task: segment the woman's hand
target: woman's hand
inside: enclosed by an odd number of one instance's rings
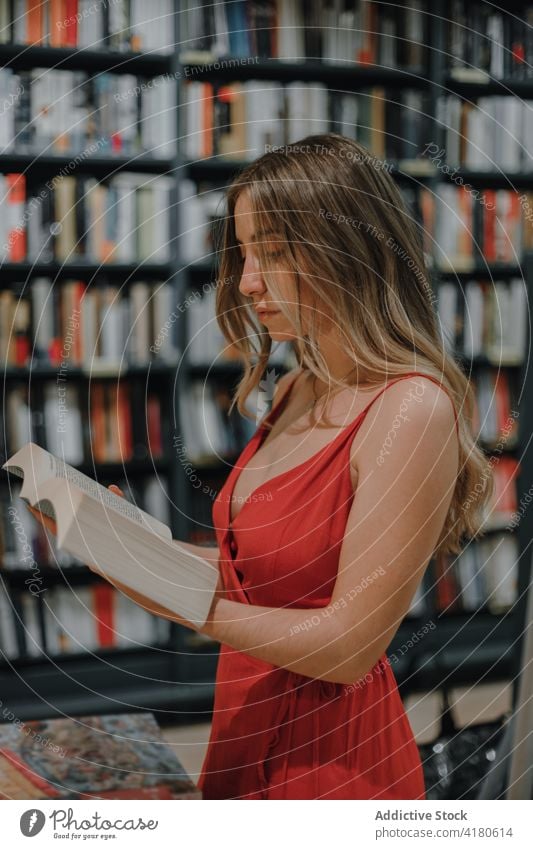
[[[43,527],[54,535],[57,535],[57,526],[55,521],[49,517],[45,515],[39,510],[33,507],[28,504],[26,504],[27,509],[31,512],[34,517]]]
[[[193,630],[198,630],[195,626],[175,613],[160,605],[147,597],[136,592],[126,585],[114,579],[112,579],[93,564],[87,563],[87,567],[104,578],[116,588],[121,591],[130,598],[137,604],[155,615],[163,617],[183,625]],[[34,516],[44,527],[55,535],[57,534],[57,529],[56,522],[43,514],[39,510],[28,505],[26,505],[30,511]],[[125,497],[123,491],[116,485],[109,485],[109,490],[120,497]],[[196,547],[185,544],[192,549]]]
[[[44,528],[55,536],[57,535],[57,522],[44,514],[39,510],[27,504],[26,505],[27,509],[31,512],[34,517]],[[125,497],[123,491],[116,485],[109,485],[109,489],[115,494],[122,497]],[[109,580],[109,578],[97,567],[93,564],[87,563],[89,569]]]
[[[57,525],[55,521],[41,512],[41,511],[26,503],[27,508],[37,521],[47,530],[51,532],[54,536],[57,535]],[[125,497],[123,491],[116,485],[109,485],[109,489],[115,494],[122,497]]]

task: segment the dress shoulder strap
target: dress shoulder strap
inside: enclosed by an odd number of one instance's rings
[[[357,418],[358,421],[363,419],[370,408],[377,399],[392,385],[400,381],[414,376],[418,376],[426,378],[432,381],[447,393],[452,405],[455,420],[456,432],[458,432],[458,418],[454,402],[448,390],[437,378],[422,372],[408,372],[390,380],[373,398]]]

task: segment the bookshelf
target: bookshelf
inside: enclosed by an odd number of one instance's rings
[[[226,62],[210,61],[206,48],[201,62],[184,20],[189,6],[180,4],[174,19],[174,40],[182,49],[168,54],[0,44],[0,66],[16,70],[50,68],[91,73],[134,74],[146,80],[162,74],[175,78],[175,137],[182,140],[187,102],[185,88],[189,81],[211,84],[214,96],[224,86],[258,80],[287,86],[294,82],[321,85],[329,92],[358,95],[381,89],[395,98],[408,89],[423,95],[431,140],[441,145],[445,129],[439,121],[439,101],[444,92],[469,100],[503,93],[533,99],[533,79],[515,78],[508,71],[503,79],[450,67],[444,2],[437,2],[423,18],[429,54],[409,67],[388,67],[385,57],[380,64],[356,64],[343,60],[327,62],[318,52],[300,62],[260,55],[246,63],[226,52]],[[173,625],[166,643],[149,648],[110,648],[45,659],[26,657],[0,665],[0,681],[5,703],[21,720],[61,713],[98,713],[140,708],[154,711],[162,718],[209,716],[218,648]],[[522,600],[528,581],[527,555],[533,534],[522,520],[516,532],[519,546],[518,603],[507,611],[496,613],[487,608],[440,613],[436,605],[438,583],[433,562],[424,577],[425,610],[407,615],[387,652],[399,657],[393,668],[403,694],[437,686],[444,676],[448,685],[511,678],[516,673],[524,611]],[[216,268],[209,244],[199,248],[195,257],[182,256],[179,239],[186,230],[181,191],[186,181],[195,185],[199,194],[209,199],[210,192],[221,192],[235,174],[253,157],[209,155],[190,158],[178,149],[173,156],[157,158],[144,153],[127,156],[95,156],[78,163],[72,175],[90,175],[102,181],[127,172],[171,177],[170,232],[178,235],[171,243],[171,259],[166,263],[136,262],[3,262],[1,287],[26,292],[34,280],[46,275],[58,286],[71,279],[116,284],[125,292],[137,281],[169,281],[177,304],[215,279]],[[188,312],[176,324],[176,343],[182,355],[175,362],[120,366],[120,379],[156,385],[168,401],[165,417],[166,450],[162,458],[132,460],[123,468],[119,462],[86,466],[87,471],[110,483],[126,472],[133,480],[150,472],[166,473],[173,506],[171,517],[174,537],[199,541],[208,533],[210,497],[196,503],[190,480],[176,454],[172,437],[182,433],[183,399],[187,398],[196,379],[231,389],[241,372],[235,361],[217,359],[209,363],[191,362],[188,353]],[[523,266],[514,262],[486,262],[476,254],[460,265],[431,269],[436,294],[442,281],[455,285],[460,295],[470,281],[510,281],[523,276]],[[533,460],[524,436],[532,430],[533,379],[527,362],[502,366],[520,382],[520,442],[510,453],[520,458],[518,501],[533,478]],[[407,191],[436,193],[451,179],[419,153],[416,158],[391,161],[391,173]],[[10,151],[0,155],[0,173],[25,173],[28,181],[45,179],[65,168],[73,157],[43,151],[36,156]],[[532,174],[474,171],[452,164],[464,182],[477,189],[533,189]],[[42,567],[49,584],[72,586],[95,585],[95,575],[75,566],[59,570]],[[192,464],[214,488],[227,476],[231,455]],[[466,371],[474,377],[494,363],[483,353],[469,356],[456,352]],[[415,631],[433,619],[438,626],[405,654],[400,649]],[[5,580],[17,600],[24,591],[24,570],[12,570]],[[10,366],[4,370],[4,388],[31,377],[28,370]],[[51,378],[58,369],[41,364],[30,369],[37,385]],[[69,380],[84,388],[92,377],[81,367],[70,367]],[[533,294],[533,263],[528,259],[528,294]],[[97,375],[98,380],[116,380],[117,374]],[[238,20],[232,31],[239,32]]]
[[[228,83],[258,80],[287,84],[296,81],[322,84],[337,91],[360,92],[375,87],[384,87],[394,95],[408,86],[429,95],[428,111],[431,121],[430,140],[442,144],[445,129],[439,121],[440,99],[451,93],[467,99],[482,96],[508,94],[526,98],[533,98],[533,81],[508,76],[498,81],[487,75],[461,75],[450,70],[445,27],[450,18],[443,2],[432,5],[427,25],[430,54],[424,67],[405,69],[355,65],[344,62],[327,63],[314,59],[296,63],[262,56],[250,64],[227,63],[216,68],[217,55],[204,63],[195,61],[195,44],[188,53],[184,43],[185,58],[191,56],[186,76],[194,81],[211,83],[214,92]],[[512,609],[495,613],[486,604],[473,611],[451,611],[444,616],[435,606],[437,581],[433,562],[428,569],[424,582],[428,605],[424,613],[407,616],[387,652],[395,654],[418,627],[434,618],[438,627],[394,666],[402,693],[436,687],[444,679],[449,686],[470,683],[474,680],[502,680],[515,677],[517,670],[521,624],[524,614],[521,601],[527,581],[526,559],[521,553],[518,577],[518,602]],[[452,283],[462,295],[466,283],[478,280],[509,282],[523,277],[523,267],[519,263],[504,261],[486,261],[481,253],[474,252],[470,258],[431,269],[436,294],[441,283]],[[216,154],[206,157],[198,156],[185,164],[184,176],[204,187],[209,184],[223,188],[252,157],[220,156]],[[442,185],[452,184],[452,177],[421,156],[415,159],[392,162],[391,172],[401,185],[437,192]],[[470,170],[451,162],[458,185],[467,183],[478,190],[530,190],[533,186],[531,173]],[[529,434],[527,404],[531,389],[530,374],[526,362],[508,362],[500,365],[522,387],[519,418],[522,435]],[[520,458],[521,471],[517,482],[518,496],[527,490],[526,482],[533,478],[529,449],[524,435],[517,445],[502,449],[502,456]],[[484,353],[469,356],[456,350],[456,358],[472,378],[497,364]],[[197,264],[189,266],[189,281],[216,273],[204,256]],[[531,534],[523,522],[517,534],[520,553],[528,550]],[[501,531],[497,528],[487,529],[486,539],[497,538]],[[491,448],[486,446],[487,458],[491,457]],[[526,287],[531,294],[531,278]],[[436,653],[441,663],[435,663]]]
[[[213,685],[197,675],[185,674],[180,663],[180,628],[164,622],[151,644],[142,638],[149,621],[132,619],[140,628],[138,642],[134,636],[110,646],[91,647],[88,641],[37,657],[27,652],[0,661],[0,680],[3,707],[22,720],[68,714],[118,712],[122,706],[132,710],[145,708],[173,718],[186,717],[189,711],[201,711],[209,699]],[[142,365],[123,360],[117,368],[94,368],[90,365],[68,363],[68,383],[86,395],[95,383],[135,385],[142,391],[155,391],[163,401],[160,422],[164,435],[164,451],[161,456],[135,457],[127,461],[96,462],[90,455],[77,467],[105,484],[125,480],[134,490],[153,476],[165,478],[168,496],[175,508],[168,512],[174,538],[187,537],[186,497],[181,466],[175,462],[171,445],[172,423],[178,418],[176,376],[177,358],[169,361],[154,359]],[[166,280],[175,303],[182,297],[178,284],[179,261],[173,239],[169,239],[171,254],[167,262],[153,262],[148,259],[116,262],[92,261],[76,256],[45,262],[35,260],[3,261],[1,290],[30,297],[35,281],[46,277],[58,292],[72,280],[81,281],[88,287],[116,286],[126,299],[138,280],[154,285]],[[2,43],[0,47],[0,67],[23,73],[39,68],[83,73],[89,78],[132,75],[147,83],[158,77],[171,79],[176,70],[175,53],[147,52]],[[127,155],[106,153],[106,146],[91,156],[78,156],[79,151],[23,150],[18,145],[0,154],[0,173],[23,173],[29,190],[61,173],[107,181],[119,174],[139,173],[147,180],[161,176],[171,179],[174,185],[180,174],[178,154],[159,156],[141,151]],[[80,564],[34,562],[46,591],[34,599],[41,638],[44,630],[44,597],[58,591],[68,593],[81,616],[81,600],[106,584]],[[44,387],[57,379],[58,365],[36,359],[25,366],[3,365],[3,393],[9,393],[13,386],[25,386],[38,399]],[[1,569],[0,578],[12,604],[11,614],[20,644],[24,600],[28,595],[28,567]],[[175,189],[169,207],[169,226],[176,233],[177,218]],[[177,138],[177,110],[172,109],[173,139]],[[78,636],[72,628],[74,643]]]

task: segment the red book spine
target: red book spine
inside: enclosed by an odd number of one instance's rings
[[[26,25],[27,29],[27,43],[32,44],[40,44],[42,41],[42,0],[27,0],[27,21]]]
[[[151,457],[160,457],[163,449],[162,442],[161,423],[161,419],[159,399],[154,395],[149,395],[147,402],[148,447]]]
[[[485,259],[489,262],[494,262],[496,259],[495,220],[496,216],[496,194],[494,190],[484,190],[483,195],[486,204],[483,210],[483,248]]]
[[[115,590],[111,585],[102,583],[93,587],[94,599],[94,612],[96,620],[97,630],[97,637],[99,646],[103,648],[114,647],[116,644],[115,621],[114,611]]]
[[[77,24],[78,0],[64,0],[65,18],[65,46],[77,46],[78,42],[78,29]]]

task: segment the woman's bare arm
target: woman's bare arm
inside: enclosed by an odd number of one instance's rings
[[[220,552],[218,546],[201,546],[180,540],[173,540],[181,546],[185,548],[195,555],[212,562],[218,563],[220,556]]]
[[[364,450],[358,464],[358,486],[349,515],[340,557],[338,574],[330,604],[320,609],[284,609],[243,604],[225,599],[222,591],[217,591],[206,624],[199,628],[123,585],[113,582],[137,603],[156,614],[180,623],[261,660],[309,677],[341,683],[352,683],[368,672],[386,649],[406,613],[440,534],[456,482],[457,472],[457,445],[453,413],[449,398],[429,380],[422,403],[412,403],[383,463],[377,463],[377,459],[405,395],[407,380],[390,388],[379,407],[379,417],[365,419]]]
[[[216,596],[206,624],[200,631],[240,651],[303,675],[341,683],[351,683],[365,675],[385,651],[406,613],[441,532],[456,482],[458,457],[453,410],[448,396],[428,380],[422,403],[411,403],[384,462],[376,462],[406,392],[406,380],[388,389],[377,417],[366,416],[362,456],[358,464],[358,486],[349,515],[340,557],[338,574],[330,605],[319,609],[280,609],[241,604]]]

